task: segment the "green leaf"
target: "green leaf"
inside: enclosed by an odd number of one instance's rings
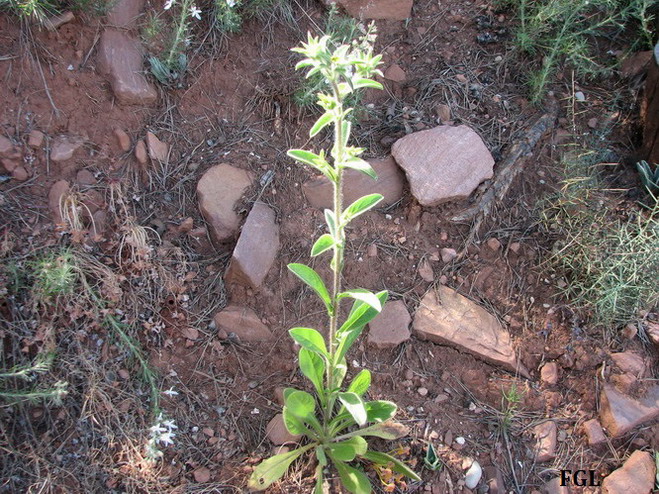
[[[336,359],[337,362],[334,367],[333,378],[334,384],[338,390],[340,388],[347,373],[347,364],[345,358]]]
[[[357,456],[362,456],[367,452],[368,446],[366,440],[358,436],[354,436],[344,441],[333,443],[328,446],[328,451],[332,459],[339,461],[352,461]]]
[[[285,405],[288,410],[296,416],[303,419],[312,416],[315,410],[316,404],[314,397],[310,394],[306,392],[297,390],[293,390],[292,392],[284,393]]]
[[[358,171],[367,175],[375,180],[377,179],[377,175],[371,165],[366,161],[362,159],[357,157],[353,157],[345,161],[342,165],[345,168],[349,168]]]
[[[352,124],[349,120],[344,120],[342,123],[341,134],[343,142],[345,146],[349,142]]]
[[[324,480],[323,469],[323,464],[319,463],[316,468],[316,483],[314,489],[313,494],[323,494],[323,484]]]
[[[364,326],[374,318],[379,312],[360,300],[356,300],[346,321],[342,325],[339,330],[339,332],[346,331]],[[379,300],[381,305],[384,305],[388,297],[388,293],[386,290],[377,293],[376,296]]]
[[[324,212],[325,219],[328,226],[328,231],[329,229],[331,237],[336,237],[337,231],[337,226],[336,217],[333,211],[329,209],[325,209]]]
[[[338,394],[338,398],[355,420],[356,423],[361,426],[365,424],[367,420],[367,413],[363,401],[360,396],[353,392],[343,392]]]
[[[331,313],[333,309],[329,293],[323,281],[316,271],[306,265],[297,263],[291,263],[287,266],[293,273],[315,291],[324,303],[327,309]]]
[[[315,445],[313,444],[282,454],[276,455],[264,461],[256,467],[249,479],[248,485],[251,489],[260,490],[264,490],[284,475],[291,464],[295,460],[305,452]]]
[[[324,359],[317,354],[304,348],[301,348],[299,354],[299,363],[300,369],[304,376],[308,378],[314,385],[323,404],[324,402],[324,397],[323,380],[326,367]]]
[[[289,330],[290,336],[302,347],[319,354],[328,357],[328,354],[324,338],[317,330],[310,328],[297,327]]]
[[[288,407],[284,406],[282,410],[282,413],[284,424],[289,433],[296,435],[307,435],[311,432],[304,424],[303,420],[291,412],[291,411]]]
[[[313,257],[317,256],[334,247],[334,238],[329,234],[324,234],[316,240],[312,248],[311,252],[311,256]]]
[[[424,463],[430,470],[434,471],[439,470],[442,466],[441,460],[437,454],[431,442],[427,443],[427,448],[426,453],[424,459]]]
[[[353,379],[347,391],[352,392],[360,396],[364,395],[367,391],[370,386],[371,382],[371,374],[369,370],[363,368]]]
[[[326,466],[327,464],[327,458],[323,447],[318,445],[315,449],[315,451],[318,461],[321,466]]]
[[[383,199],[383,195],[375,193],[367,195],[358,199],[347,208],[346,208],[342,214],[342,220],[345,224],[373,207]]]
[[[352,83],[354,89],[365,87],[379,89],[383,89],[382,84],[373,80],[365,78],[361,78],[353,81]]]
[[[370,482],[367,476],[362,472],[340,461],[335,461],[334,463],[336,467],[343,485],[347,490],[353,494],[371,494],[372,491]]]
[[[392,418],[395,414],[397,410],[397,406],[394,402],[380,400],[365,402],[365,408],[367,412],[367,422],[384,422]]]
[[[369,451],[360,456],[376,464],[384,466],[391,466],[391,469],[396,472],[402,474],[411,479],[418,481],[422,480],[415,472],[402,462],[394,457],[382,452]]]
[[[364,289],[354,289],[352,290],[348,290],[339,294],[338,297],[343,298],[349,297],[363,302],[374,309],[379,313],[383,309],[380,301],[376,295],[368,290]]]
[[[393,440],[401,438],[407,435],[409,431],[406,426],[394,421],[390,420],[385,422],[375,424],[366,428],[355,431],[355,434],[362,436],[370,436],[377,437],[388,440]]]
[[[323,154],[319,155],[309,151],[300,149],[294,149],[287,152],[288,156],[300,162],[304,163],[321,172],[329,179],[334,183],[336,180],[335,174],[333,169],[325,159]]]
[[[333,115],[329,113],[324,113],[315,123],[312,127],[310,131],[310,137],[316,136],[321,130],[332,122]]]

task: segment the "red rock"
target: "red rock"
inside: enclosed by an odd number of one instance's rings
[[[96,184],[96,180],[93,174],[89,170],[83,169],[77,172],[76,179],[77,183],[84,186],[88,186]]]
[[[555,422],[551,421],[548,421],[538,425],[534,429],[534,434],[536,438],[535,458],[537,462],[545,462],[554,459],[556,455],[557,439],[557,427]]]
[[[197,193],[201,214],[209,225],[209,231],[214,242],[218,245],[234,237],[238,230],[240,222],[240,218],[234,210],[235,207],[245,191],[251,185],[253,178],[253,173],[225,164],[219,164],[208,169],[199,181],[197,187]]]
[[[28,146],[35,149],[41,148],[43,144],[45,137],[44,133],[40,131],[35,129],[30,132],[28,138]]]
[[[224,330],[229,336],[232,332],[238,337],[240,341],[250,343],[257,343],[272,340],[273,336],[269,329],[261,321],[257,314],[250,308],[241,306],[231,305],[216,314],[214,318],[215,325],[219,331]]]
[[[437,116],[442,123],[443,123],[447,122],[451,120],[451,110],[449,106],[445,104],[439,104],[436,108],[436,112]]]
[[[432,268],[428,260],[424,259],[419,264],[418,268],[418,272],[420,276],[424,281],[429,282],[434,282],[434,273]]]
[[[11,171],[12,175],[13,178],[18,181],[24,181],[28,179],[29,178],[29,174],[26,169],[22,166],[18,166]]]
[[[402,21],[410,17],[413,4],[413,0],[324,0],[325,4],[337,3],[343,7],[350,16],[361,19],[382,19]]]
[[[167,163],[169,155],[169,145],[166,143],[160,140],[151,132],[147,132],[146,137],[147,145],[149,156],[153,161],[163,163]]]
[[[237,283],[256,289],[260,287],[273,264],[279,248],[279,229],[275,221],[275,214],[273,210],[263,203],[257,202],[253,206],[246,220],[233,253],[228,271],[225,278],[227,283]]]
[[[66,161],[72,158],[74,153],[84,144],[84,140],[78,137],[64,136],[58,136],[54,141],[50,151],[50,159],[55,162],[61,162]]]
[[[10,139],[0,135],[0,158],[14,158],[16,151],[13,144]]]
[[[641,74],[646,70],[646,68],[652,59],[653,53],[654,52],[651,50],[637,52],[626,58],[621,63],[620,69],[621,71],[621,75],[626,78],[632,78]]]
[[[659,386],[655,386],[649,389],[647,396],[641,400],[636,400],[621,393],[608,384],[604,384],[600,398],[600,419],[602,424],[607,430],[612,437],[618,437],[628,432],[638,426],[654,419],[659,416]]]
[[[378,206],[388,206],[397,202],[402,198],[405,180],[404,175],[391,156],[381,160],[368,160],[379,177],[376,181],[360,172],[353,170],[345,170],[344,175],[344,184],[343,188],[344,206],[347,206],[356,200],[367,194],[376,193],[382,194],[384,198]],[[326,177],[322,176],[306,182],[303,186],[304,195],[312,206],[322,210],[333,207],[333,186]]]
[[[381,312],[369,323],[368,344],[372,345],[380,349],[393,348],[408,340],[410,336],[409,326],[411,322],[411,317],[403,301],[398,300],[386,303]]]
[[[604,432],[600,423],[597,419],[592,419],[587,421],[583,425],[583,429],[587,437],[589,446],[596,447],[606,443],[607,441]]]
[[[542,382],[543,382],[549,385],[555,385],[558,381],[558,366],[556,362],[546,362],[541,369],[540,374]]]
[[[544,484],[541,488],[541,494],[569,494],[568,486],[560,486],[561,481],[560,477],[555,477],[549,481]]]
[[[110,4],[111,7],[106,16],[106,21],[109,26],[124,29],[133,29],[137,26],[137,21],[141,13],[144,6],[144,0],[116,0]]]
[[[134,154],[138,162],[144,166],[147,162],[148,158],[146,146],[143,140],[139,139],[136,143],[134,151]]]
[[[126,32],[107,27],[101,36],[98,51],[98,65],[101,72],[108,76],[113,92],[120,103],[128,105],[140,105],[147,106],[155,103],[158,95],[155,89],[146,79],[144,74],[142,46],[138,40],[130,37]]]
[[[629,373],[640,379],[644,375],[646,366],[643,358],[637,354],[631,351],[624,351],[626,352],[612,353],[611,356],[617,367],[621,369],[624,372]]]
[[[69,189],[69,183],[65,180],[59,180],[53,184],[49,192],[48,199],[49,207],[53,216],[53,218],[56,223],[60,223],[62,219],[60,212],[60,206],[63,196],[67,193]]]
[[[462,125],[457,127],[441,126],[407,135],[394,143],[392,153],[397,162],[405,172],[410,183],[412,195],[424,206],[434,206],[445,202],[464,199],[468,197],[482,181],[492,178],[494,160],[480,137],[469,127]]]
[[[92,222],[95,235],[101,238],[105,233],[107,226],[108,219],[107,214],[104,210],[99,210],[93,213],[92,218],[93,222]]]
[[[622,467],[614,471],[603,480],[602,485],[602,494],[649,494],[653,490],[656,472],[656,465],[650,453],[643,451],[637,450],[626,460]]]
[[[489,249],[494,252],[498,252],[499,251],[501,247],[501,243],[500,242],[497,238],[494,237],[490,237],[486,242]]]
[[[301,435],[292,435],[287,429],[284,422],[282,414],[276,414],[266,427],[266,435],[271,442],[276,445],[282,445],[288,443],[294,443],[300,440]]]
[[[407,80],[405,71],[397,64],[392,64],[385,70],[384,74],[384,78],[392,81],[398,83],[403,83]]]
[[[441,257],[443,262],[448,263],[452,261],[456,258],[457,258],[457,253],[455,249],[449,248],[442,248],[440,252]]]
[[[119,128],[115,128],[114,133],[118,141],[119,146],[122,151],[127,152],[131,149],[131,141],[130,137],[123,129]]]
[[[501,325],[497,319],[480,306],[446,286],[440,286],[435,290],[429,291],[423,298],[414,318],[413,328],[418,337],[440,344],[446,344],[467,352],[495,365],[498,365],[514,373],[518,372],[528,378],[528,373],[518,361],[509,334]]]
[[[19,162],[17,160],[6,158],[2,158],[0,161],[7,172],[13,172],[16,168],[20,166]]]
[[[651,322],[646,322],[646,332],[648,336],[655,346],[655,347],[659,348],[659,324]]]
[[[200,467],[193,471],[193,475],[196,482],[200,483],[204,483],[209,482],[211,477],[211,473],[209,469],[205,467]]]

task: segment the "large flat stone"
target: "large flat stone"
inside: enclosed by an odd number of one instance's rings
[[[256,289],[260,287],[273,264],[279,248],[279,229],[275,221],[275,212],[265,204],[257,202],[253,206],[246,220],[235,248],[232,257],[226,276],[226,283],[238,283]]]
[[[113,27],[125,29],[134,29],[137,25],[137,21],[144,7],[145,0],[116,0],[110,3],[111,7],[107,14],[106,19],[108,25]]]
[[[403,301],[397,300],[385,304],[382,310],[369,324],[368,343],[380,349],[393,348],[408,340],[411,334],[409,328],[411,321],[410,315]]]
[[[233,238],[239,229],[240,219],[234,208],[246,190],[251,185],[254,175],[248,171],[237,168],[227,164],[218,164],[207,170],[197,184],[197,194],[201,213],[208,224],[211,237],[215,243],[219,245]]]
[[[146,106],[154,104],[157,100],[157,93],[153,85],[148,82],[144,75],[143,52],[140,42],[124,32],[108,27],[101,36],[98,51],[98,62],[100,71],[108,76],[113,92],[120,103],[130,105],[142,105]]]
[[[514,373],[518,372],[525,377],[529,377],[528,372],[517,360],[510,336],[494,316],[475,303],[446,286],[439,286],[436,291],[431,290],[424,296],[414,318],[413,329],[418,338],[429,340],[439,344],[445,344],[472,354],[477,357]]]
[[[654,486],[656,471],[656,465],[650,453],[643,451],[637,450],[626,460],[622,467],[616,470],[606,477],[602,483],[602,490],[603,494],[649,494],[652,490]]]
[[[402,198],[405,181],[404,175],[393,158],[390,156],[381,160],[368,160],[378,176],[377,181],[360,172],[349,169],[344,172],[343,188],[344,206],[347,206],[356,200],[368,194],[377,193],[381,194],[385,197],[378,206],[388,206],[394,204]],[[312,206],[319,209],[333,208],[333,186],[326,177],[322,176],[306,182],[303,186],[303,190],[307,199]]]
[[[600,397],[600,419],[602,424],[607,430],[611,437],[618,437],[625,434],[640,425],[659,417],[659,386],[651,387],[643,400],[637,400],[626,395],[618,391],[611,384],[604,384],[602,390]]]
[[[337,3],[345,9],[347,13],[353,17],[361,19],[405,20],[410,17],[413,4],[413,0],[324,0],[326,4]]]
[[[242,306],[230,305],[215,315],[214,320],[219,335],[225,338],[233,333],[240,341],[250,343],[256,343],[273,340],[273,336],[267,326],[263,324],[257,314],[250,308]]]
[[[441,126],[407,135],[394,143],[392,153],[396,161],[406,173],[413,196],[424,206],[434,206],[445,202],[464,199],[470,196],[479,184],[493,176],[494,160],[480,137],[469,127],[462,125],[457,127]]]

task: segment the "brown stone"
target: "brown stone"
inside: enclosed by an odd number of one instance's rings
[[[418,272],[420,276],[424,281],[429,282],[434,282],[434,273],[431,265],[428,260],[424,259],[419,263]]]
[[[108,76],[113,92],[120,103],[128,105],[142,105],[147,106],[155,103],[158,95],[155,89],[146,79],[144,74],[142,46],[139,41],[126,33],[112,28],[107,28],[101,36],[98,51],[98,65],[101,72]]]
[[[45,137],[44,133],[40,131],[35,129],[30,132],[28,138],[28,146],[34,149],[40,148],[43,144]]]
[[[18,166],[11,171],[12,175],[13,178],[18,181],[24,181],[28,179],[30,175],[29,174],[27,170],[22,166]]]
[[[404,70],[397,64],[392,64],[385,70],[384,74],[384,78],[392,81],[398,83],[404,83],[406,80],[406,74]]]
[[[131,147],[131,141],[130,137],[127,132],[120,128],[115,128],[114,133],[117,139],[120,149],[125,152],[129,151]]]
[[[534,434],[536,438],[535,457],[537,462],[545,462],[554,459],[556,455],[557,439],[557,427],[555,422],[551,421],[548,421],[538,425],[534,429]]]
[[[622,60],[620,67],[621,75],[626,78],[632,78],[644,73],[652,59],[653,54],[653,50],[647,50],[634,53]]]
[[[560,477],[555,477],[543,485],[540,490],[541,494],[569,494],[568,486],[561,486],[561,481]]]
[[[293,435],[286,428],[282,414],[276,414],[266,427],[266,435],[271,442],[276,445],[282,445],[288,443],[294,443],[300,440],[301,435]]]
[[[193,471],[193,476],[194,478],[197,483],[205,483],[210,481],[211,476],[211,472],[208,468],[204,467],[199,467]]]
[[[588,443],[590,447],[596,447],[605,444],[607,440],[599,420],[595,419],[587,420],[583,425],[583,429],[587,437]]]
[[[324,0],[325,4],[337,3],[345,9],[347,13],[353,17],[361,19],[382,19],[402,21],[410,17],[413,4],[413,0]]]
[[[621,369],[624,372],[629,373],[640,379],[644,375],[646,366],[643,358],[636,353],[631,351],[624,351],[626,352],[613,353],[611,356],[617,367]]]
[[[13,172],[16,168],[20,166],[18,161],[16,160],[11,159],[7,158],[2,158],[0,161],[7,172]]]
[[[542,382],[549,385],[553,385],[557,384],[558,380],[558,366],[556,362],[548,362],[541,367],[540,375]]]
[[[234,209],[246,189],[252,184],[253,174],[245,170],[240,169],[227,164],[221,164],[212,167],[204,173],[197,186],[197,193],[201,214],[209,225],[210,236],[217,245],[233,238],[238,231],[240,219]]]
[[[133,29],[137,26],[137,21],[141,13],[144,6],[144,0],[116,0],[111,3],[111,7],[106,16],[106,21],[109,26],[124,29]]]
[[[16,152],[13,144],[10,139],[0,135],[0,158],[13,158]]]
[[[48,196],[48,202],[53,218],[56,223],[60,223],[62,219],[60,211],[60,206],[63,196],[67,193],[69,189],[69,183],[65,180],[60,180],[55,182],[50,189]]]
[[[499,251],[501,247],[501,243],[500,242],[497,238],[493,237],[492,237],[488,239],[486,243],[489,249],[494,252],[498,252]]]
[[[654,386],[650,388],[645,398],[641,400],[634,399],[621,393],[609,384],[604,384],[600,397],[600,419],[602,424],[612,437],[618,437],[628,432],[638,426],[659,417],[659,386]]]
[[[83,169],[78,172],[76,176],[76,180],[79,185],[88,186],[93,185],[97,182],[94,176],[89,170]]]
[[[55,162],[63,162],[72,158],[74,153],[84,144],[84,140],[78,137],[64,136],[58,136],[54,141],[50,151],[50,159]]]
[[[369,324],[368,343],[380,349],[393,348],[408,340],[410,336],[409,326],[412,320],[404,302],[399,300],[386,303],[381,311]]]
[[[376,181],[361,172],[349,169],[344,172],[344,183],[343,187],[344,205],[347,206],[363,196],[373,193],[383,194],[384,198],[377,206],[389,206],[402,199],[405,180],[404,175],[392,157],[390,156],[381,160],[368,160],[378,177]],[[312,206],[322,210],[333,207],[333,186],[326,177],[322,176],[306,182],[303,186],[304,195]]]
[[[656,465],[650,453],[643,451],[637,450],[626,460],[622,467],[614,471],[603,480],[602,485],[602,490],[603,494],[649,494],[653,490],[656,472]]]
[[[443,123],[447,122],[451,120],[451,110],[449,106],[445,104],[439,104],[436,108],[436,113],[440,121]]]
[[[442,248],[440,252],[441,257],[443,262],[448,263],[452,261],[456,258],[457,258],[457,253],[455,249],[449,248]]]
[[[279,229],[275,221],[275,212],[265,204],[257,202],[253,206],[246,220],[233,253],[226,277],[227,283],[237,283],[256,289],[260,287],[273,264],[279,248]]]
[[[480,137],[469,127],[462,125],[457,127],[441,126],[407,135],[394,143],[392,153],[396,161],[405,172],[410,184],[412,195],[424,206],[434,206],[445,202],[464,199],[468,197],[481,182],[492,177],[494,160]]]
[[[446,344],[467,352],[492,364],[501,366],[506,370],[529,377],[528,372],[517,360],[509,334],[501,325],[497,319],[480,306],[446,286],[440,286],[435,290],[429,291],[423,298],[414,318],[413,329],[420,338],[429,340],[439,344]]]
[[[149,156],[153,161],[163,163],[167,163],[169,155],[169,145],[166,143],[160,140],[151,132],[147,132],[146,139]]]
[[[214,320],[218,332],[224,330],[229,337],[233,332],[240,341],[248,343],[257,343],[272,340],[273,336],[268,327],[263,324],[257,314],[250,308],[241,306],[231,305],[216,314]]]
[[[147,163],[148,159],[147,149],[144,141],[140,139],[136,143],[135,147],[134,152],[135,157],[140,164],[144,165]]]

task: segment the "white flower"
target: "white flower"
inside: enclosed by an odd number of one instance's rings
[[[194,5],[192,5],[189,10],[191,16],[195,18],[200,20],[201,18],[200,13],[201,15],[201,10],[199,9]]]
[[[235,7],[237,3],[237,0],[226,0],[227,6],[231,8]]]
[[[172,397],[173,396],[177,396],[179,393],[172,388],[171,386],[169,390],[162,391],[162,394]]]
[[[174,5],[175,1],[176,0],[167,0],[164,6],[164,9],[167,10],[168,10]]]

